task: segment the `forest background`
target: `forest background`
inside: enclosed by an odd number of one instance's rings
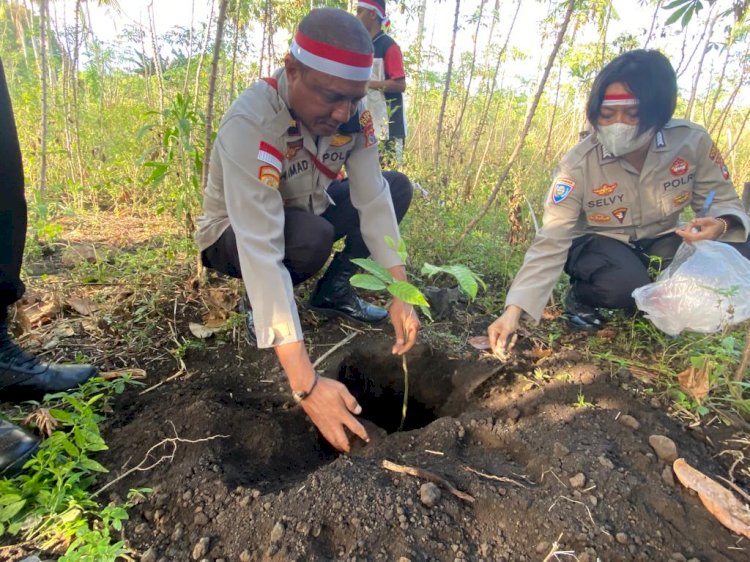
[[[593,78],[604,63],[623,51],[639,47],[663,49],[678,71],[681,90],[676,117],[692,119],[707,128],[722,151],[738,187],[750,176],[750,145],[747,141],[750,100],[746,91],[750,70],[747,1],[645,0],[634,2],[603,0],[538,1],[526,0],[404,0],[389,3],[393,35],[404,47],[407,81],[409,135],[401,169],[421,186],[423,195],[406,221],[405,232],[412,256],[439,263],[459,258],[497,283],[491,296],[500,299],[532,236],[555,165],[586,127],[584,105]],[[57,215],[108,212],[132,214],[157,212],[173,217],[185,242],[193,231],[205,180],[204,155],[223,113],[245,86],[279,66],[296,23],[312,6],[329,5],[354,10],[351,1],[305,2],[294,0],[192,0],[179,3],[180,21],[190,12],[190,25],[171,25],[163,2],[120,3],[113,0],[3,0],[0,4],[0,49],[11,91],[25,159],[32,239],[44,245],[55,241],[58,232],[52,221]]]

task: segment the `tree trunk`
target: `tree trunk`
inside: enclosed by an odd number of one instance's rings
[[[239,44],[239,40],[241,35],[242,27],[241,23],[242,19],[241,9],[243,3],[239,0],[235,0],[237,5],[234,24],[235,24],[235,34],[233,39],[231,65],[230,79],[229,98],[230,103],[235,98],[236,76],[236,67]]]
[[[204,156],[201,176],[201,185],[202,191],[206,187],[210,157],[212,130],[212,123],[215,89],[220,56],[228,0],[220,0],[219,12],[217,20],[216,32],[209,84],[207,105],[206,112],[206,132],[204,150]]]
[[[160,124],[163,130],[164,122],[164,116],[165,102],[163,76],[161,64],[161,58],[158,47],[155,24],[153,6],[153,0],[148,4],[149,23],[151,44],[153,52],[153,58],[157,80],[159,100]]]
[[[508,176],[524,145],[530,129],[531,124],[546,84],[549,75],[563,41],[575,7],[576,0],[568,0],[566,11],[553,48],[549,56],[542,76],[539,83],[532,103],[529,107],[519,139],[506,165],[496,183],[487,201],[476,217],[472,219],[456,242],[454,248],[460,245],[468,234],[473,230],[489,210]]]
[[[196,78],[194,91],[193,104],[194,108],[197,108],[200,82],[202,68],[210,37],[211,22],[212,22],[215,4],[214,0],[210,0],[210,9],[209,16],[206,27],[196,72]]]
[[[713,17],[709,17],[706,30],[704,31],[705,41],[698,65],[694,77],[689,100],[687,106],[685,116],[685,120],[691,120],[693,109],[697,95],[698,85],[699,85],[705,58],[708,51],[708,45],[711,39],[713,33],[713,29],[720,15],[717,15]],[[712,4],[711,8],[712,10],[715,4]]]
[[[486,124],[488,120],[487,118],[497,84],[497,77],[504,54],[506,53],[510,38],[521,6],[522,0],[518,0],[516,7],[504,44],[497,56],[497,59],[492,78],[489,82],[487,95],[481,113],[479,122],[472,137],[478,140],[483,135]],[[473,188],[472,184],[468,182],[471,175],[471,169],[475,162],[478,148],[478,143],[473,143],[471,156],[465,170],[464,199],[470,199]]]
[[[474,42],[468,80],[458,117],[457,117],[449,143],[448,161],[447,165],[449,166],[454,154],[454,148],[458,144],[456,141],[462,129],[462,123],[468,103],[470,95],[470,91],[474,76],[476,65],[476,55],[479,32],[481,27],[482,19],[484,10],[487,0],[481,0],[477,21],[476,29],[474,35]]]
[[[440,148],[443,124],[451,82],[453,67],[453,59],[459,25],[460,0],[456,0],[454,20],[448,66],[442,98],[440,112],[438,117],[438,121],[436,135],[433,158],[434,165],[437,169],[439,162]]]
[[[657,0],[657,1],[652,17],[650,26],[646,40],[643,47],[644,49],[648,48],[649,43],[652,37],[656,23],[658,15],[660,12],[663,0]]]
[[[41,74],[41,129],[40,168],[39,191],[40,198],[44,198],[46,193],[47,171],[47,147],[48,125],[48,77],[47,44],[47,16],[48,0],[40,0],[39,8],[40,26],[40,52]]]
[[[184,80],[183,83],[183,95],[188,96],[188,87],[189,75],[193,53],[193,42],[194,24],[195,4],[195,0],[191,0],[191,12],[190,27],[188,37],[188,54]]]

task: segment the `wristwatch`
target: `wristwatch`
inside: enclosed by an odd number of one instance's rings
[[[314,380],[309,390],[305,391],[303,390],[292,391],[292,397],[296,403],[300,403],[308,397],[313,391],[317,384],[319,380],[319,373],[315,372]]]

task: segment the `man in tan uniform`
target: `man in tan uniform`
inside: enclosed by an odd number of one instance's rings
[[[342,451],[350,448],[344,427],[366,440],[368,434],[354,416],[362,410],[341,382],[317,378],[307,354],[292,287],[313,275],[325,264],[335,240],[345,237],[345,247],[334,259],[312,294],[311,304],[314,309],[372,323],[383,320],[387,313],[358,299],[348,281],[355,270],[350,258],[371,256],[400,280],[406,280],[405,268],[397,252],[386,243],[386,237],[399,241],[398,223],[410,204],[412,186],[402,173],[381,173],[372,120],[360,103],[366,92],[373,57],[371,40],[359,20],[342,10],[324,8],[311,12],[301,21],[283,68],[271,78],[254,83],[234,102],[222,120],[211,155],[209,178],[196,237],[204,264],[226,274],[243,278],[251,306],[259,348],[273,347],[288,377],[294,396],[327,440]],[[397,336],[392,353],[403,354],[414,345],[420,322],[411,306],[395,298],[388,311]],[[348,180],[340,175],[345,164]]]
[[[626,53],[609,63],[596,79],[589,101],[588,116],[596,130],[564,156],[546,201],[543,225],[525,256],[524,263],[507,294],[505,313],[488,329],[493,348],[503,349],[511,345],[522,311],[537,323],[563,268],[570,276],[571,286],[565,301],[567,318],[578,328],[597,328],[602,322],[595,308],[626,309],[634,307],[632,291],[650,282],[649,261],[653,255],[668,263],[682,241],[709,239],[728,242],[750,260],[750,246],[747,242],[750,222],[733,187],[724,161],[703,127],[684,120],[671,120],[676,100],[676,77],[670,62],[658,52],[638,50]],[[699,215],[690,224],[680,227],[680,213],[689,206]]]

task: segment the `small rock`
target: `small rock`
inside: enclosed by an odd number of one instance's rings
[[[208,516],[204,513],[200,512],[195,515],[194,520],[195,525],[200,526],[204,526],[208,524],[209,520]]]
[[[192,556],[193,560],[199,560],[203,558],[208,553],[209,547],[209,537],[203,537],[194,545],[192,552]]]
[[[687,562],[701,562],[700,559],[696,558],[690,558],[692,559],[688,559]]]
[[[242,551],[239,557],[240,561],[241,562],[252,562],[252,558],[249,550],[246,550]]]
[[[633,417],[629,415],[621,415],[618,420],[620,424],[633,430],[638,430],[641,424]]]
[[[596,496],[590,495],[592,496],[588,496],[588,500],[592,507],[596,507],[598,504],[598,500]]]
[[[660,403],[659,399],[654,397],[655,398],[651,398],[650,403],[651,407],[657,409],[661,408],[662,406],[661,401]]]
[[[606,468],[611,470],[615,468],[614,464],[609,458],[604,455],[600,455],[598,458],[599,464],[605,468]]]
[[[564,445],[556,441],[553,446],[553,453],[556,458],[562,458],[567,456],[571,451]]]
[[[441,491],[434,483],[426,482],[420,488],[420,499],[423,505],[429,508],[434,507],[438,503],[441,498]]]
[[[678,552],[675,552],[671,554],[670,559],[671,561],[678,562],[687,562],[686,558],[683,554]]]
[[[677,448],[674,441],[663,435],[651,435],[649,438],[649,443],[659,458],[666,462],[674,462],[678,457]]]
[[[283,522],[277,521],[272,530],[270,536],[270,542],[275,543],[280,542],[285,532],[285,527]]]
[[[569,479],[570,484],[572,488],[577,489],[584,488],[586,481],[586,477],[583,473],[579,473]]]
[[[628,540],[628,538],[627,534],[620,532],[621,533],[617,533],[615,539],[616,537],[617,542],[621,544],[626,544]]]
[[[538,543],[536,547],[536,553],[541,554],[543,554],[547,552],[549,548],[549,543],[543,541],[539,543]]]
[[[675,482],[673,470],[671,466],[667,464],[662,472],[661,476],[664,483],[671,487],[675,487]]]
[[[412,561],[408,558],[403,556],[398,559],[398,562],[410,562]]]
[[[508,411],[508,415],[507,417],[508,421],[512,423],[516,423],[520,418],[521,414],[520,410],[516,408],[512,408]]]
[[[156,553],[153,547],[147,550],[141,555],[140,562],[156,562]]]

